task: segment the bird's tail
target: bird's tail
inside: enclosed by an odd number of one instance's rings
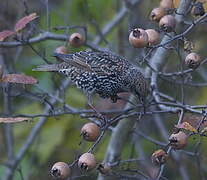
[[[54,71],[58,71],[59,69],[58,64],[47,64],[45,65],[40,65],[33,69],[31,70],[36,71],[49,71],[47,72]]]

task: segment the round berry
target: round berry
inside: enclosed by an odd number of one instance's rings
[[[96,166],[96,160],[94,155],[90,153],[85,153],[81,155],[78,161],[78,165],[81,170],[89,171],[90,170],[94,169]]]
[[[82,127],[81,132],[81,134],[86,141],[92,141],[92,142],[96,140],[100,133],[100,129],[98,125],[94,123],[90,122],[91,123],[87,123]]]
[[[196,53],[192,52],[193,53],[188,54],[185,59],[185,64],[190,68],[195,69],[199,67],[201,60],[200,56]]]
[[[164,9],[160,7],[156,7],[158,8],[154,8],[151,12],[150,17],[151,20],[159,22],[159,21],[166,13]]]
[[[159,43],[160,37],[159,33],[155,30],[153,29],[148,29],[146,30],[145,30],[148,35],[149,46],[150,45],[155,45]]]
[[[175,30],[176,24],[176,20],[174,16],[170,15],[167,15],[163,16],[160,20],[159,25],[160,29],[166,32],[171,32]]]
[[[148,44],[148,36],[146,32],[144,32],[146,31],[140,28],[135,28],[137,29],[133,29],[130,34],[129,37],[129,41],[132,46],[136,48],[142,48],[147,46]]]
[[[50,172],[53,177],[57,179],[62,180],[66,179],[70,176],[71,172],[71,170],[67,163],[63,162],[58,162],[54,164]]]
[[[180,132],[173,134],[169,137],[170,145],[171,147],[172,145],[172,148],[176,149],[180,149],[184,148],[187,144],[188,140],[188,137],[184,132],[180,131]]]
[[[60,46],[56,48],[54,52],[56,53],[63,54],[68,54],[68,51],[66,47],[64,46]]]
[[[85,38],[79,33],[75,33],[71,34],[71,35],[69,39],[69,44],[74,47],[78,47],[82,46],[85,42]]]
[[[157,150],[153,153],[151,157],[152,163],[156,164],[157,165],[161,165],[165,163],[166,163],[167,159],[168,159],[168,155],[167,154],[164,150],[160,149],[158,150]]]
[[[203,16],[205,14],[205,10],[203,4],[204,3],[198,2],[193,6],[193,7],[191,11],[191,14],[194,16]]]
[[[160,7],[161,7],[165,9],[173,9],[174,7],[174,5],[173,0],[161,0],[160,3]]]

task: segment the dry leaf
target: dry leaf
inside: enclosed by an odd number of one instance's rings
[[[8,30],[3,30],[5,31],[0,32],[0,41],[3,41],[10,36],[14,34],[15,34],[15,32]]]
[[[187,122],[184,122],[180,124],[175,126],[176,128],[183,129],[196,133],[197,133],[197,130]]]
[[[207,132],[207,127],[206,127],[202,129],[201,134],[203,134]]]
[[[162,149],[159,149],[155,151],[154,152],[152,155],[153,156],[154,155],[159,156],[164,154],[168,154]]]
[[[25,121],[31,120],[31,118],[22,117],[18,117],[14,118],[11,117],[7,118],[0,118],[0,123],[15,123]]]
[[[152,154],[151,159],[154,164],[159,165],[163,164],[167,161],[168,157],[168,155],[164,150],[160,149],[158,150],[157,150]]]
[[[207,9],[207,0],[199,0],[199,2],[202,2],[206,13]]]
[[[4,76],[3,76],[1,80],[1,82],[15,83],[28,84],[36,84],[38,82],[37,79],[33,78],[34,77],[18,74],[8,74]]]
[[[17,32],[21,30],[26,27],[26,25],[38,17],[36,13],[33,13],[29,15],[22,18],[16,23],[15,27],[15,31]]]
[[[195,48],[195,44],[192,42],[186,39],[184,41],[184,51],[189,52],[193,51]]]

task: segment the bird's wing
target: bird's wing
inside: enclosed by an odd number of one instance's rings
[[[63,54],[55,53],[54,56],[55,57],[61,61],[65,62],[68,65],[72,67],[74,67],[81,70],[85,71],[92,72],[92,70],[88,64],[84,61],[84,59],[79,58],[74,55],[77,53],[73,54]]]
[[[58,58],[72,66],[79,68],[85,71],[92,72],[94,72],[101,75],[107,75],[117,73],[122,71],[124,67],[128,62],[123,58],[108,52],[104,52],[100,51],[97,52],[93,51],[82,51],[72,54],[57,54],[57,52],[54,56]]]

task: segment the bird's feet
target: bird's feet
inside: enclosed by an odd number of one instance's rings
[[[112,103],[116,103],[118,99],[121,99],[116,95],[110,97],[112,102]]]
[[[93,105],[89,103],[89,105],[97,115],[98,117],[101,121],[101,127],[104,127],[107,123],[107,119],[96,109]]]

